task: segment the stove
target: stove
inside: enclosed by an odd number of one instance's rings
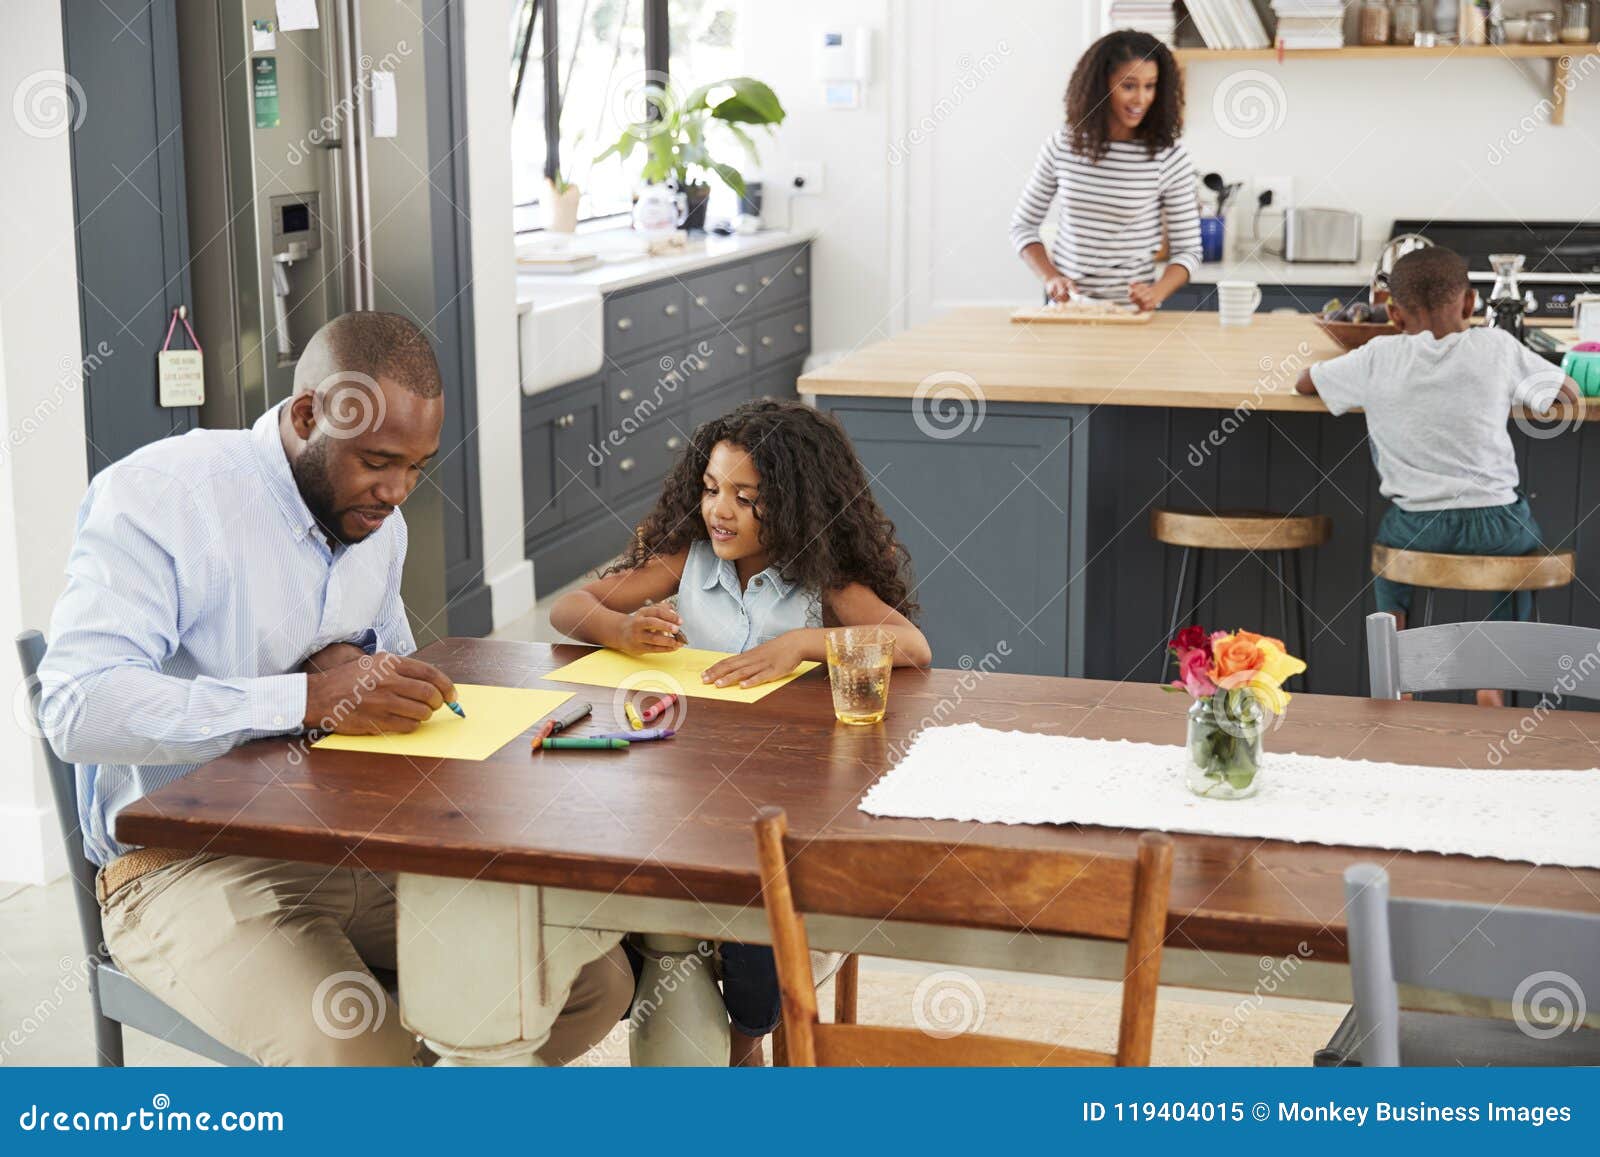
[[[1469,276],[1482,301],[1495,279],[1488,258],[1491,253],[1523,253],[1528,258],[1518,277],[1518,284],[1531,298],[1530,318],[1571,318],[1575,296],[1584,292],[1600,292],[1600,222],[1483,220],[1446,220],[1400,219],[1394,222],[1391,236],[1415,232],[1462,255],[1469,262]]]

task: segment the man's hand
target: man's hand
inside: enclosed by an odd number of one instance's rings
[[[306,674],[321,674],[329,672],[335,667],[359,660],[367,654],[361,647],[350,643],[340,642],[331,644],[308,657],[300,668]]]
[[[402,734],[412,732],[446,702],[456,698],[453,682],[439,670],[420,660],[381,653],[332,667],[325,673],[308,673],[306,713],[303,722],[305,727],[345,734]]]
[[[749,687],[772,681],[790,674],[805,657],[802,639],[797,631],[792,631],[742,653],[721,660],[702,673],[703,682],[722,687],[736,684],[741,687]]]

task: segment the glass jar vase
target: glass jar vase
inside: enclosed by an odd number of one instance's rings
[[[1233,800],[1248,798],[1256,793],[1263,746],[1262,739],[1267,714],[1249,690],[1218,691],[1211,697],[1193,700],[1187,712],[1187,739],[1186,784],[1194,794],[1210,799]]]

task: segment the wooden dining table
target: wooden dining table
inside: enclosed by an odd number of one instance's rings
[[[618,751],[531,751],[526,734],[481,762],[324,750],[289,737],[248,742],[122,810],[115,835],[126,843],[396,872],[400,1016],[445,1059],[465,1064],[532,1063],[579,970],[633,933],[646,954],[631,1043],[635,1063],[725,1064],[727,1032],[703,941],[770,942],[760,896],[752,822],[763,805],[784,807],[793,833],[856,833],[1132,855],[1139,832],[1072,825],[1004,825],[868,817],[856,804],[924,727],[963,722],[1040,733],[1173,744],[1174,774],[1151,791],[1180,791],[1185,700],[1154,685],[1006,674],[985,661],[969,669],[895,670],[885,721],[866,727],[836,723],[825,669],[813,670],[752,704],[687,698],[675,738]],[[1383,864],[1398,895],[1600,913],[1600,872],[1455,856],[1176,833],[1162,982],[1257,993],[1269,973],[1274,994],[1349,999],[1342,872],[1361,859]],[[1273,750],[1444,767],[1485,767],[1513,727],[1525,733],[1505,762],[1527,769],[1586,769],[1600,764],[1600,714],[1551,712],[1529,730],[1518,710],[1302,694],[1268,740],[1267,777]],[[1120,979],[1120,943],[813,915],[807,922],[813,948],[1035,973]],[[621,691],[551,682],[545,677],[589,648],[447,638],[420,653],[459,682],[570,690],[594,708],[576,734],[625,729]]]

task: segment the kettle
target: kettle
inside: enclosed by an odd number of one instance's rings
[[[677,190],[675,185],[651,184],[642,189],[636,196],[632,213],[632,228],[648,240],[658,240],[670,235],[683,223],[688,213],[688,199],[686,194]]]

